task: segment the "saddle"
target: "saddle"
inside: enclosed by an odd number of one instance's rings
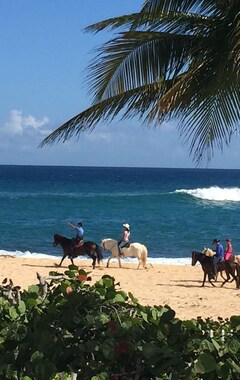
[[[74,246],[73,248],[78,248],[84,245],[82,244],[84,243],[82,239],[81,241],[77,242]]]
[[[121,249],[125,248],[129,248],[130,246],[130,242],[126,242],[124,246],[121,247]],[[124,256],[124,255],[121,251],[119,247],[119,256]]]
[[[82,246],[84,242],[83,240],[79,240],[76,238],[72,238],[72,249],[73,249],[77,248],[82,247]]]

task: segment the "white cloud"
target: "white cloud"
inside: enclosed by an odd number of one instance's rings
[[[125,132],[125,135],[121,127],[109,127],[107,130],[106,127],[98,126],[90,133],[85,135],[85,139],[89,141],[89,142],[104,143],[114,143],[119,140],[124,141],[124,139],[127,139],[126,134]]]
[[[15,109],[10,111],[9,119],[1,128],[4,132],[13,135],[23,135],[25,130],[28,129],[33,129],[45,134],[47,132],[44,130],[40,130],[42,127],[49,123],[49,119],[48,118],[44,116],[42,119],[38,119],[31,115],[25,116],[23,116],[23,114],[21,110],[15,110]]]

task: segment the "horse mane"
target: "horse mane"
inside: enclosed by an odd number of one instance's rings
[[[62,241],[71,241],[71,239],[59,234],[54,234],[54,241],[56,239],[60,239]]]

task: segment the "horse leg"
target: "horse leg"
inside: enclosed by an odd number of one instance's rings
[[[62,257],[62,258],[58,266],[61,267],[62,264],[67,255],[64,254]]]
[[[221,278],[225,281],[226,279],[223,275],[223,271],[220,271]]]
[[[230,281],[231,283],[234,279],[236,283],[236,288],[239,289],[239,278],[235,273],[235,268],[231,268],[231,272],[230,273],[232,277],[232,280]],[[229,277],[230,279],[230,276]]]
[[[228,282],[231,277],[230,276],[228,272],[226,270],[225,272],[227,276],[227,279],[224,279],[223,284],[222,282],[221,287],[223,287],[226,282]]]
[[[109,266],[110,260],[115,257],[118,259],[119,266],[121,269],[121,261],[119,256],[116,257],[116,256],[111,255],[108,259],[106,267],[108,268]]]
[[[106,267],[108,268],[109,267],[109,263],[111,259],[113,256],[110,256],[108,259]]]
[[[204,286],[206,279],[207,274],[205,271],[204,274],[203,281],[201,287],[205,287]],[[210,281],[210,280],[209,279],[209,281]]]
[[[141,264],[145,270],[146,269],[147,269],[146,265],[144,265],[144,260],[142,258],[138,258],[138,265],[137,269],[141,268],[140,267]]]
[[[96,263],[97,258],[96,257],[94,254],[87,252],[86,253],[87,255],[91,257],[93,261],[92,260],[92,265],[93,269],[95,269]]]
[[[211,285],[215,287],[215,286],[211,280],[211,274],[207,272],[204,272],[204,276],[203,280],[202,287],[204,287],[207,275],[208,275],[208,281],[209,281]]]
[[[141,268],[140,267],[141,264],[143,268],[146,269],[148,268],[146,267],[144,258],[142,257],[142,253],[140,256],[136,256],[138,260],[138,265],[137,269]]]
[[[119,268],[121,268],[121,261],[119,255],[118,258]]]
[[[236,283],[236,287],[238,290],[239,286],[239,279],[237,275],[236,277],[235,271],[236,267],[233,268],[229,262],[228,265],[225,271],[226,275],[227,275],[227,279],[222,283],[221,287],[223,287],[225,283],[229,281],[229,282],[232,282],[234,279]],[[232,277],[232,279],[230,278]],[[230,280],[231,279],[231,281],[228,280]]]
[[[234,263],[236,264],[236,277],[237,279],[236,283],[238,290],[240,286],[240,267],[238,263]],[[235,275],[235,270],[234,273]]]
[[[211,285],[215,287],[215,285],[212,281],[211,275],[212,276],[211,274],[208,274],[208,280],[211,284]]]
[[[237,266],[236,268],[232,268],[230,274],[232,277],[233,278],[229,281],[230,283],[234,281],[235,279],[236,284],[236,288],[239,288],[239,283],[240,279],[238,275],[238,273]],[[238,265],[237,263],[236,265]],[[236,273],[235,271],[236,269]]]
[[[147,269],[146,260],[145,261],[144,257],[141,256],[141,259],[139,261],[139,266],[141,262],[143,268],[146,269]]]

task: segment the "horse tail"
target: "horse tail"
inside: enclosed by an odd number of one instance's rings
[[[103,256],[102,251],[99,245],[96,244],[96,245],[97,258],[98,264],[103,260]]]
[[[142,263],[143,267],[146,267],[147,262],[148,252],[147,248],[143,245],[142,246]]]

